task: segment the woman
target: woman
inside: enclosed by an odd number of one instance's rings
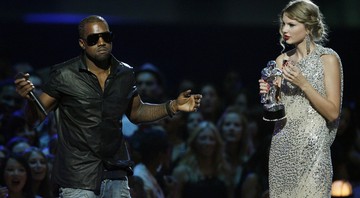
[[[0,167],[1,172],[0,183],[0,198],[33,198],[35,197],[32,191],[31,180],[31,174],[30,169],[24,158],[18,155],[11,154],[5,161],[2,167]]]
[[[224,156],[223,143],[219,131],[213,123],[208,121],[202,121],[190,134],[187,151],[178,165],[173,171],[173,175],[176,179],[178,183],[177,193],[173,193],[179,197],[189,198],[196,197],[204,197],[211,198],[224,197],[224,198],[232,196],[232,183],[229,174],[229,166],[226,162]]]
[[[221,117],[218,122],[218,127],[223,139],[225,146],[225,157],[227,161],[231,167],[231,174],[234,185],[238,185],[242,174],[243,166],[250,156],[249,147],[250,139],[247,133],[247,119],[238,107],[229,106],[225,111]]]
[[[326,40],[327,30],[323,21],[323,17],[317,5],[308,0],[296,0],[290,2],[282,11],[280,15],[280,43],[294,46],[294,48],[278,56],[276,60],[277,65],[283,72],[283,78],[276,82],[280,89],[280,97],[285,106],[287,118],[276,122],[269,155],[269,189],[270,197],[330,197],[331,184],[333,172],[332,168],[330,147],[335,138],[338,125],[342,100],[343,80],[342,65],[339,57],[336,52],[329,48],[325,48],[321,44]],[[268,84],[262,80],[259,80],[261,95],[268,92]]]
[[[46,157],[42,152],[41,150],[36,147],[32,147],[24,151],[23,155],[29,165],[31,170],[33,190],[33,193],[38,196],[46,198],[50,198],[53,197],[52,190],[50,182],[49,173],[48,162]]]
[[[223,103],[220,97],[219,92],[217,88],[214,84],[208,83],[207,83],[202,86],[201,85],[200,91],[203,97],[201,101],[201,108],[199,108],[199,110],[203,116],[204,120],[210,121],[214,123],[218,120],[221,115],[221,113],[223,110]]]

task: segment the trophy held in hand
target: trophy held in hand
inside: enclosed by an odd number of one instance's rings
[[[268,93],[264,94],[261,94],[261,103],[263,104],[264,112],[263,120],[268,121],[276,121],[284,119],[286,117],[285,112],[285,108],[284,104],[281,103],[280,98],[280,88],[277,84],[278,77],[282,76],[282,72],[278,67],[277,69],[276,62],[272,60],[270,61],[269,61],[267,65],[261,72],[261,77],[264,81],[268,83],[270,87]]]

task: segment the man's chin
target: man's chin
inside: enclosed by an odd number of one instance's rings
[[[107,61],[109,59],[110,55],[111,54],[107,53],[105,54],[101,54],[96,57],[96,60],[100,62],[105,61]]]

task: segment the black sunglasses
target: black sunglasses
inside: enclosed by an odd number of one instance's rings
[[[88,46],[92,46],[97,44],[100,37],[107,43],[111,43],[113,38],[113,36],[112,32],[102,32],[104,33],[92,34],[88,35],[86,39],[87,44]]]

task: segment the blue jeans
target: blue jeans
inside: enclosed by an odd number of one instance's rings
[[[128,181],[126,180],[111,180],[107,179],[102,181],[100,192],[100,195],[97,195],[92,191],[80,189],[66,188],[60,188],[60,195],[59,193],[60,198],[131,198],[130,193],[130,189],[128,185]]]

